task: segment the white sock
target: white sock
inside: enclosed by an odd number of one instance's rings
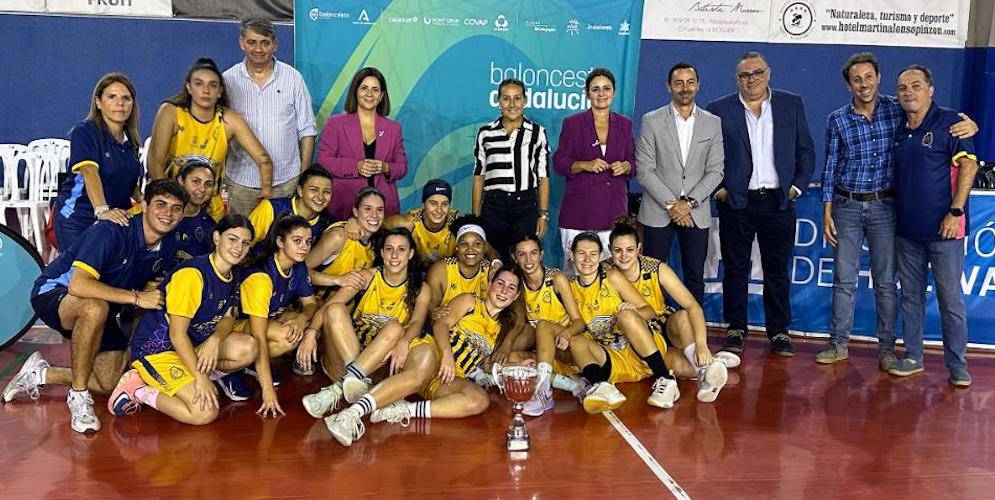
[[[581,383],[580,379],[576,377],[569,377],[559,374],[554,374],[552,378],[552,387],[561,390],[569,392],[573,392]]]
[[[431,418],[430,405],[431,401],[419,401],[417,402],[405,402],[412,417],[415,418]]]
[[[367,393],[349,407],[360,411],[360,417],[365,416],[370,414],[377,409],[377,403],[371,394]]]
[[[553,369],[551,364],[545,362],[541,362],[537,364],[537,369],[539,373],[539,377],[540,387],[547,389],[550,387],[552,371]]]
[[[693,367],[699,368],[695,358],[696,348],[694,343],[690,343],[687,347],[684,348],[684,354],[686,358]]]
[[[48,367],[43,367],[39,373],[39,380],[35,382],[38,385],[45,385],[46,381],[46,378]]]

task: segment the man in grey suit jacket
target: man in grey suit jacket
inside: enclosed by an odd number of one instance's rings
[[[673,100],[665,106],[648,113],[643,118],[640,134],[636,147],[637,179],[645,190],[637,219],[644,227],[644,253],[667,263],[674,236],[678,238],[684,282],[700,304],[704,298],[703,274],[708,244],[708,229],[711,225],[710,197],[723,178],[724,153],[720,119],[694,103],[698,88],[698,76],[694,67],[681,61],[669,70],[667,88]]]

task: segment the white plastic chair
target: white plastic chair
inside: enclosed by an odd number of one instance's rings
[[[3,164],[3,182],[0,186],[0,201],[9,200],[15,197],[19,200],[22,195],[18,178],[18,167],[20,159],[20,155],[27,150],[27,146],[19,144],[0,144],[0,160]],[[0,210],[0,219],[4,219],[4,214]]]
[[[39,152],[52,154],[60,160],[63,166],[62,172],[68,172],[68,163],[70,155],[70,141],[65,139],[57,138],[44,138],[31,141],[27,146],[29,150]]]
[[[53,182],[47,179],[53,175],[57,178],[57,166],[60,160],[55,154],[26,150],[14,157],[14,170],[11,183],[13,196],[9,199],[0,201],[0,213],[4,213],[7,208],[15,209],[20,223],[21,232],[24,237],[35,244],[39,254],[44,255],[46,251],[46,245],[43,230],[50,216],[49,201],[45,194]],[[24,161],[26,166],[22,184],[17,182],[16,166],[20,161]]]

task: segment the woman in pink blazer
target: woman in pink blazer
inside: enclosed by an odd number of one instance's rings
[[[377,68],[367,67],[357,72],[352,81],[347,95],[343,113],[329,117],[321,134],[319,143],[318,162],[334,176],[332,198],[327,209],[330,214],[339,220],[344,220],[352,215],[351,209],[358,191],[365,187],[376,187],[385,198],[384,216],[399,214],[399,203],[396,182],[406,176],[408,164],[399,123],[386,117],[390,114],[390,105],[385,78]]]

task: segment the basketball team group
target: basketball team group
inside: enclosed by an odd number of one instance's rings
[[[469,417],[486,411],[499,367],[526,363],[540,374],[523,414],[537,418],[554,407],[554,390],[572,394],[589,414],[615,409],[627,402],[617,385],[652,379],[647,405],[671,409],[680,397],[677,380],[695,380],[697,401],[715,403],[744,347],[751,242],[758,237],[763,265],[765,322],[773,353],[791,356],[787,268],[794,236],[794,200],[808,185],[814,166],[814,149],[799,96],[769,88],[771,70],[762,54],[749,51],[736,65],[738,91],[704,108],[697,107],[698,71],[686,62],[672,66],[666,84],[673,101],[644,117],[638,141],[630,119],[611,111],[616,81],[610,70],[596,67],[583,76],[591,109],[565,118],[556,152],[550,152],[545,128],[524,115],[529,95],[522,81],[508,77],[497,86],[500,117],[480,127],[475,141],[470,214],[453,208],[453,185],[439,178],[420,186],[421,206],[402,214],[396,184],[409,174],[400,124],[392,119],[385,75],[373,67],[362,68],[352,79],[341,114],[331,115],[318,135],[310,95],[298,71],[274,58],[277,32],[269,21],[254,19],[242,22],[238,43],[246,58],[222,73],[212,59],[198,59],[187,72],[179,92],[158,107],[143,167],[136,88],[121,72],[104,75],[92,93],[89,116],[70,131],[70,171],[51,210],[59,256],[46,266],[31,292],[31,304],[40,319],[71,343],[70,367],[55,366],[35,351],[2,391],[5,404],[22,395],[37,400],[45,386],[67,385],[71,427],[81,434],[100,431],[94,394],[105,396],[111,418],[132,418],[143,407],[193,426],[217,420],[222,400],[262,399],[257,413],[270,418],[301,409],[323,420],[334,438],[345,447],[362,438],[367,424],[408,425],[412,419]],[[837,265],[832,339],[815,360],[825,363],[847,359],[846,342],[852,324],[855,253],[866,231],[873,255],[882,369],[900,377],[922,370],[921,336],[909,346],[910,317],[923,304],[906,303],[905,280],[901,306],[906,318],[906,358],[894,352],[895,277],[917,276],[905,253],[919,251],[936,273],[947,242],[959,242],[966,230],[966,199],[977,167],[969,137],[979,130],[973,120],[931,103],[932,76],[926,67],[908,68],[899,75],[899,98],[877,94],[878,61],[867,53],[854,55],[842,71],[855,99],[830,118],[823,193]],[[729,327],[724,348],[713,354],[707,344],[702,278],[713,197],[718,208],[725,268],[723,306]],[[550,197],[550,165],[566,182],[558,223],[566,268],[559,270],[543,263]],[[313,376],[320,371],[330,384],[296,402],[279,397],[282,375]],[[952,384],[970,384],[957,332],[946,335]],[[871,223],[847,224],[846,210],[891,221],[890,253]],[[637,223],[628,214],[628,183],[635,178],[645,189]],[[851,138],[875,144],[886,158],[866,159]],[[665,262],[675,238],[681,254],[681,278]],[[941,315],[955,307],[941,300]]]

